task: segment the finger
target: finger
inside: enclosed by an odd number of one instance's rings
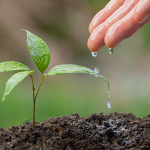
[[[126,0],[122,6],[120,7],[108,18],[105,20],[107,21],[112,24],[113,24],[124,17],[126,15],[133,9],[140,0]]]
[[[134,12],[134,8],[130,13],[120,20],[111,26],[107,32],[105,38],[105,42],[106,46],[110,47],[108,48],[113,48],[119,44],[122,40],[127,38],[131,36],[139,29],[145,25],[149,22],[150,22],[150,16],[142,23],[138,23],[134,18],[133,14]]]
[[[93,52],[97,52],[99,50],[105,45],[104,40],[105,35],[110,26],[110,24],[105,22],[103,23],[94,30],[90,36],[88,40],[88,43],[87,44],[89,49]]]
[[[147,19],[149,17],[150,13],[150,0],[141,0],[136,6],[134,10],[134,17],[136,21],[140,23]]]
[[[111,15],[126,1],[124,0],[111,0],[105,7],[104,9],[103,9],[95,15],[95,16],[92,20],[89,26],[89,33],[93,33],[92,32],[96,27],[102,23]]]
[[[90,36],[88,40],[88,45],[89,49],[93,52],[95,52],[99,50],[105,45],[104,41],[105,35],[107,31],[109,28],[109,27],[122,18],[132,10],[135,5],[140,1],[138,0],[127,0],[124,4],[113,13],[106,21],[101,24],[95,29],[93,31]]]

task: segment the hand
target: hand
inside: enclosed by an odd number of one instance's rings
[[[122,40],[131,36],[139,29],[145,25],[150,22],[150,0],[112,0],[105,6],[106,7],[99,12],[98,12],[92,20],[89,26],[89,31],[91,34],[88,40],[88,45],[89,49],[93,52],[97,52],[99,50],[105,45],[109,47],[109,48],[113,48],[119,44]]]

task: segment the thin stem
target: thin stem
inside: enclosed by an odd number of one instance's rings
[[[33,78],[32,74],[30,74],[32,82],[32,86],[33,94],[33,128],[35,131],[35,90]]]
[[[33,98],[33,122],[32,123],[34,131],[35,129],[35,100]]]
[[[46,76],[42,75],[42,79],[40,83],[39,87],[34,98],[35,102],[36,100],[37,96],[41,86],[43,81],[44,80]]]
[[[35,93],[35,89],[34,85],[33,78],[32,74],[30,74],[32,81],[33,95],[33,128],[35,131],[35,105],[37,96],[43,81],[44,80],[46,76],[44,75],[42,75],[42,79],[40,83],[39,87],[36,93],[36,96]]]
[[[33,95],[33,99],[34,99],[35,91],[34,83],[32,74],[30,74],[32,82]]]

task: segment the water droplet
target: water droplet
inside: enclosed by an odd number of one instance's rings
[[[113,54],[113,50],[115,50],[113,48],[109,48],[109,54]]]
[[[36,94],[36,89],[34,87],[34,94]]]
[[[111,108],[112,106],[112,101],[110,99],[107,103],[108,108]]]
[[[92,52],[92,56],[95,57],[97,56],[97,52]]]
[[[110,91],[108,91],[108,96],[110,99]]]
[[[99,74],[99,70],[97,65],[94,69],[94,72],[97,74]],[[95,75],[95,77],[98,77],[98,75]]]

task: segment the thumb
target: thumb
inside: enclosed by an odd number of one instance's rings
[[[140,0],[140,2],[137,2],[139,3],[135,6],[134,13],[134,17],[137,22],[141,23],[145,20],[150,16],[150,0]]]

